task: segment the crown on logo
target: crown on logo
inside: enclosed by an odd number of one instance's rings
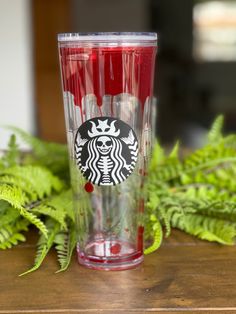
[[[116,121],[112,121],[109,126],[108,123],[108,119],[107,119],[103,121],[102,120],[98,120],[98,125],[96,125],[94,121],[90,121],[90,122],[92,125],[91,131],[88,131],[88,135],[92,138],[93,137],[104,135],[108,135],[116,137],[120,134],[120,130],[117,130],[114,124],[115,124]]]

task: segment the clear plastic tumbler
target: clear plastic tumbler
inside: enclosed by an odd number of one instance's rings
[[[58,35],[59,52],[67,136],[70,158],[71,180],[74,198],[74,207],[76,215],[78,240],[77,249],[79,263],[93,269],[116,270],[128,269],[136,266],[143,261],[143,235],[144,229],[143,222],[145,178],[151,145],[151,109],[153,86],[154,68],[157,45],[157,35],[153,33],[70,33]]]

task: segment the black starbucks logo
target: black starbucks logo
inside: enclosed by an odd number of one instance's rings
[[[135,133],[131,127],[121,120],[107,117],[89,119],[79,127],[75,139],[75,155],[78,166],[85,178],[94,184],[99,185],[116,185],[126,180],[133,170],[134,170],[138,155],[138,142]]]

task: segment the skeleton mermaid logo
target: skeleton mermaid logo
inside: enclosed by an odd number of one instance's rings
[[[99,185],[116,185],[126,180],[132,172],[134,170],[138,155],[138,142],[135,133],[131,127],[121,120],[107,117],[89,119],[79,127],[75,139],[75,155],[78,166],[84,177],[94,184]]]

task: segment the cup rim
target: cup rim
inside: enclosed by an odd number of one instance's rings
[[[158,38],[157,33],[153,32],[80,32],[76,33],[59,33],[57,36],[58,42],[87,42],[102,43],[100,42],[109,43],[115,42],[126,43],[131,43],[138,42],[136,43],[145,42],[149,42],[149,43],[153,42],[153,45],[157,40]]]

